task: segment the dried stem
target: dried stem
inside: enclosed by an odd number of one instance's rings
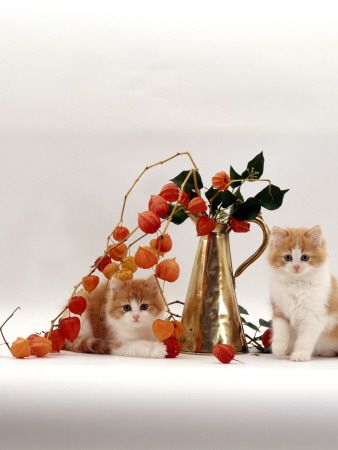
[[[19,307],[17,307],[13,312],[5,321],[1,326],[0,329],[1,334],[4,341],[4,342],[10,351],[10,347],[7,341],[6,340],[2,330],[5,324],[9,321],[12,316],[13,318],[13,316],[17,310],[22,309]]]
[[[109,241],[115,230],[122,222],[127,199],[129,195],[137,183],[140,179],[145,173],[147,171],[152,168],[156,166],[161,165],[179,156],[183,155],[187,155],[190,159],[193,165],[195,170],[198,171],[198,169],[196,165],[189,152],[183,152],[173,155],[173,156],[146,167],[136,179],[126,194],[124,198],[124,201],[121,214],[119,221],[107,239],[107,248],[109,244]]]
[[[182,184],[180,190],[179,196],[173,209],[170,215],[167,220],[167,223],[162,233],[162,237],[166,232],[174,214],[180,202],[182,194],[184,190],[184,188],[190,176],[194,171],[195,170],[191,169]],[[161,287],[160,286],[157,275],[157,271],[159,262],[159,259],[158,259],[156,265],[154,272],[155,272],[155,277],[162,297],[164,301],[168,311],[169,315],[174,319],[174,314],[172,313],[171,312],[169,307],[165,299],[163,291]],[[158,251],[158,258],[159,258],[161,244],[161,240],[160,239],[157,253]]]
[[[139,226],[135,227],[124,239],[110,246],[109,244],[111,237],[118,226],[122,223],[127,199],[133,189],[142,176],[150,169],[156,166],[161,165],[179,156],[186,155],[189,157],[195,169],[191,169],[187,177],[181,187],[179,198],[171,214],[167,220],[167,224],[163,233],[164,235],[176,210],[182,195],[183,189],[192,172],[194,175],[195,188],[200,196],[197,185],[196,175],[195,172],[199,170],[189,152],[180,152],[166,159],[146,167],[136,179],[124,197],[124,201],[120,218],[116,226],[107,238],[106,250],[102,256],[92,267],[91,271],[75,286],[66,306],[51,322],[51,326],[47,337],[49,338],[55,323],[64,313],[68,309],[70,301],[77,291],[78,289],[89,276],[93,274],[103,259],[107,256],[110,251],[128,239],[139,229]],[[160,286],[156,275],[155,275],[161,294],[166,306],[170,310],[164,297],[163,291]],[[143,235],[130,244],[127,250],[135,243],[146,235]]]

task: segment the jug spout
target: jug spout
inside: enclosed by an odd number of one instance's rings
[[[211,354],[214,345],[223,344],[231,345],[240,354],[248,351],[235,293],[234,282],[230,250],[228,229],[221,232],[214,232],[200,238],[182,315],[182,322],[187,332],[181,337],[182,347],[182,352]]]

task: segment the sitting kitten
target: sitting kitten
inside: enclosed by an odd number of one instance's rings
[[[320,226],[316,226],[310,229],[295,228],[285,229],[273,226],[268,258],[271,268],[271,299],[273,311],[273,332],[272,353],[278,357],[290,354],[293,361],[307,361],[311,359],[311,355],[334,356],[338,353],[338,287],[336,279],[330,275],[326,245]]]
[[[158,358],[164,358],[167,353],[165,344],[158,342],[152,331],[152,324],[155,319],[162,318],[165,314],[165,308],[154,275],[145,280],[137,279],[123,282],[113,277],[108,282],[102,281],[93,292],[89,294],[83,291],[77,294],[85,297],[87,301],[87,308],[80,318],[81,322],[80,334],[72,344],[67,339],[64,349],[76,352],[100,353],[127,356]]]

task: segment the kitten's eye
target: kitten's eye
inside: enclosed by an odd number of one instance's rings
[[[307,255],[302,255],[301,258],[301,260],[306,262],[309,261],[310,257]]]
[[[141,304],[140,309],[143,310],[147,310],[148,308],[148,304]]]
[[[292,261],[292,255],[285,255],[284,258],[285,261],[288,262]]]
[[[123,306],[124,311],[129,312],[127,311],[131,311],[131,305],[127,304]]]

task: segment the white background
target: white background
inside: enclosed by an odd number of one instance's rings
[[[214,173],[232,166],[240,173],[257,153],[263,151],[266,159],[264,176],[283,189],[290,188],[281,209],[263,214],[269,226],[322,226],[329,245],[332,272],[338,276],[337,250],[338,246],[337,222],[338,100],[338,13],[334,1],[250,1],[172,2],[5,1],[0,4],[0,143],[1,271],[0,323],[18,306],[22,307],[4,328],[8,340],[48,328],[51,319],[56,316],[78,282],[105,248],[107,237],[119,219],[125,193],[145,167],[180,152],[189,151],[200,170],[205,186],[209,187]],[[186,155],[148,171],[139,182],[128,200],[124,224],[131,229],[137,224],[137,213],[146,210],[149,198],[178,173],[192,167]],[[237,301],[247,308],[254,318],[270,319],[268,267],[264,255],[237,280]],[[187,222],[178,227],[171,225],[169,231],[175,243],[170,255],[175,256],[181,268],[180,280],[166,288],[167,300],[184,300],[198,240],[193,225]],[[232,236],[233,260],[235,268],[258,247],[261,233],[253,228],[249,234]],[[250,187],[248,194],[258,192],[263,184]]]

